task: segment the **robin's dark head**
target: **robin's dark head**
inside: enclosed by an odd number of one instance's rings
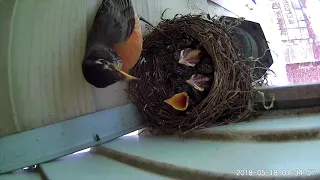
[[[88,83],[89,82],[92,85],[98,88],[104,88],[117,82],[117,81],[138,79],[120,70],[120,69],[113,61],[105,59],[98,59],[96,60],[84,60],[82,63],[82,69],[84,77]]]

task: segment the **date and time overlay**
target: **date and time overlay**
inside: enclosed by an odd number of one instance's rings
[[[261,169],[240,169],[236,171],[236,175],[239,176],[257,176],[270,176],[268,177],[285,176],[296,177],[303,176],[313,176],[317,174],[318,172],[317,173],[316,169],[271,169],[267,170]]]

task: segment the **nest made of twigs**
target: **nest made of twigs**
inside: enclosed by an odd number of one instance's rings
[[[133,81],[129,83],[129,97],[143,114],[152,133],[173,133],[178,131],[185,133],[192,130],[220,125],[242,121],[250,117],[253,97],[252,82],[252,71],[247,65],[241,48],[233,36],[229,33],[232,27],[217,19],[206,19],[198,15],[187,15],[185,16],[177,16],[170,20],[164,20],[148,34],[144,38],[142,57],[139,62],[131,71],[132,75],[140,78],[140,81]],[[193,68],[179,64],[175,54],[185,47],[200,48],[208,53],[208,57],[200,64]],[[211,75],[213,80],[211,87],[208,91],[200,92],[195,90],[184,82],[194,73],[206,73]],[[182,91],[187,91],[190,96],[190,106],[186,111],[180,112],[163,102],[165,100]]]

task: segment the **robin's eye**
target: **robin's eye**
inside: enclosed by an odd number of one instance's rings
[[[105,64],[103,65],[103,69],[113,70],[112,69],[112,67],[110,65],[106,64]]]

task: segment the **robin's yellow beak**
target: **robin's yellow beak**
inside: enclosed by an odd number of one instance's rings
[[[126,81],[135,80],[139,80],[139,78],[133,76],[123,71],[119,68],[115,66],[113,66],[115,70],[122,74],[123,75],[124,75]]]

